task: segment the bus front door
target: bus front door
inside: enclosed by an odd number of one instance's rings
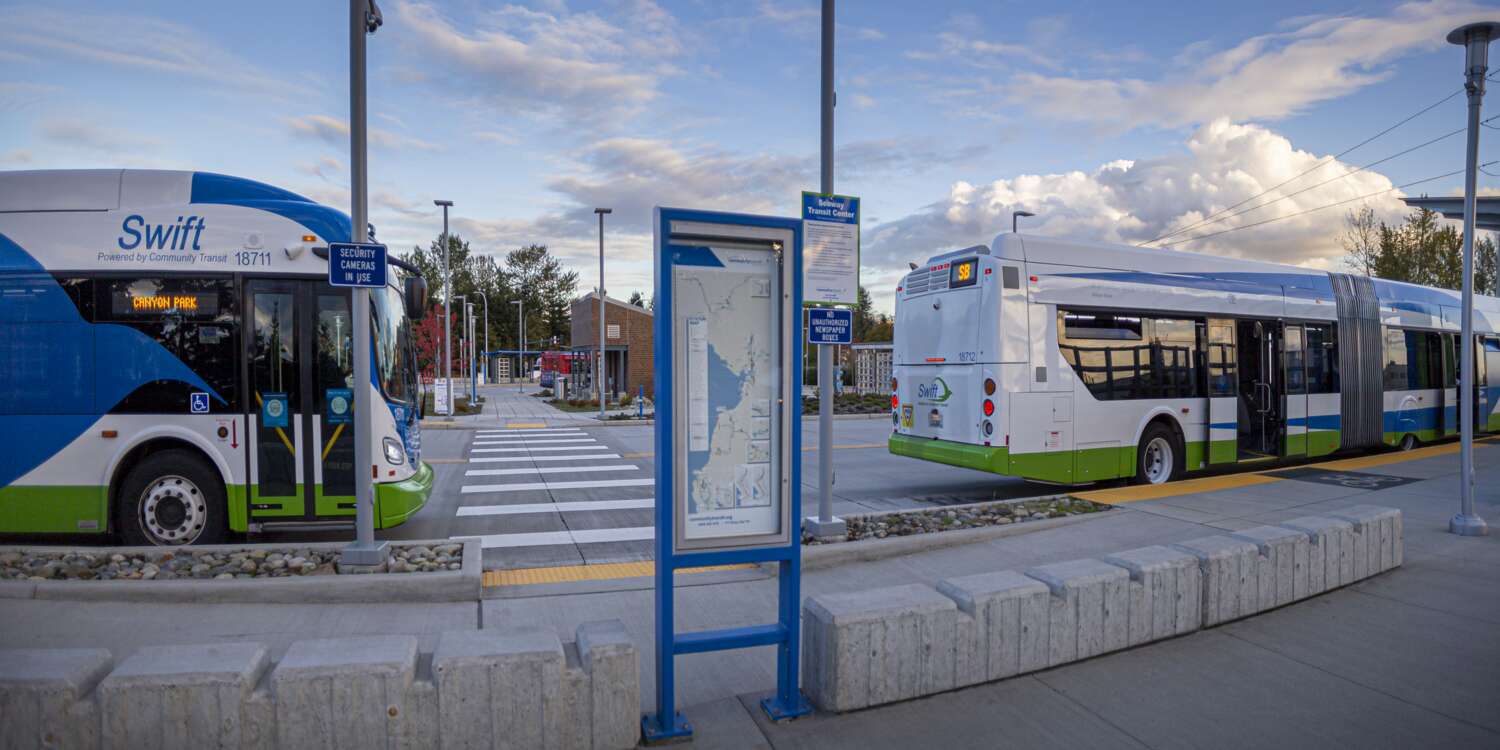
[[[1282,449],[1281,441],[1284,430],[1283,373],[1279,363],[1280,343],[1280,322],[1271,320],[1237,320],[1236,325],[1238,396],[1237,408],[1238,460],[1242,462],[1278,458]]]
[[[347,291],[332,288],[318,281],[253,279],[246,282],[245,308],[252,319],[247,325],[246,392],[250,481],[247,494],[251,523],[305,522],[353,513],[353,410],[350,299]]]
[[[1479,431],[1490,432],[1500,432],[1500,338],[1486,337],[1477,343],[1478,349],[1476,363],[1476,382],[1480,391],[1477,401],[1479,408],[1476,424]]]
[[[1229,319],[1209,319],[1206,325],[1208,370],[1209,426],[1208,464],[1232,464],[1238,461],[1239,404],[1238,393],[1237,358],[1235,350],[1235,322]]]
[[[1306,352],[1304,327],[1300,325],[1286,325],[1282,331],[1282,345],[1284,405],[1283,414],[1285,419],[1283,455],[1287,457],[1305,457],[1308,452],[1308,391],[1306,379]]]

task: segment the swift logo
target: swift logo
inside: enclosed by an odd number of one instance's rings
[[[936,377],[932,383],[919,383],[917,389],[917,395],[920,400],[931,403],[945,403],[951,395],[952,391],[941,377]]]
[[[144,249],[179,250],[201,250],[200,243],[201,234],[206,227],[204,220],[198,216],[178,217],[175,223],[150,224],[142,215],[131,214],[122,221],[122,234],[117,240],[117,244],[121,250],[132,250],[138,248],[144,242]]]

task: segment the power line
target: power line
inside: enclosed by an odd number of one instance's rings
[[[1352,198],[1300,211],[1295,213],[1247,224],[1193,237],[1170,244],[1177,244],[1196,241],[1232,232],[1256,227],[1316,212],[1381,195],[1390,192],[1462,174],[1465,170],[1461,169],[1447,173],[1406,183]],[[1497,160],[1478,165],[1480,169],[1500,162]]]
[[[1299,179],[1373,141],[1463,93],[1467,90],[1461,87],[1448,95],[1366,139],[1330,157],[1325,158],[1306,170],[1272,187],[1221,210],[1190,225],[1157,237],[1142,243],[1138,246],[1144,246],[1191,230],[1202,225],[1216,221],[1221,216]]]

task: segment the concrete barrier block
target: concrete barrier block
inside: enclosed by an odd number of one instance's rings
[[[96,748],[99,743],[97,716],[92,701],[84,701],[108,672],[112,663],[111,653],[102,649],[2,649],[0,653],[0,748]]]
[[[1104,558],[1106,562],[1126,569],[1130,576],[1128,605],[1129,611],[1129,645],[1133,646],[1190,632],[1202,627],[1201,574],[1197,557],[1193,554],[1163,546],[1152,546],[1118,553]]]
[[[639,657],[630,635],[620,620],[609,620],[583,623],[576,630],[577,646],[582,666],[589,679],[590,714],[578,716],[578,721],[588,721],[592,728],[592,747],[598,750],[612,750],[635,747],[640,737]]]
[[[1260,553],[1259,570],[1259,602],[1261,610],[1282,606],[1307,596],[1308,581],[1307,570],[1310,545],[1306,534],[1294,530],[1276,526],[1262,526],[1236,532],[1231,536],[1256,544]]]
[[[275,701],[268,688],[262,684],[247,695],[241,711],[241,750],[276,750],[277,744]]]
[[[1355,577],[1359,578],[1383,572],[1398,566],[1402,555],[1402,545],[1401,512],[1395,509],[1364,505],[1332,512],[1329,517],[1350,522],[1355,535]],[[1360,576],[1361,547],[1363,551],[1365,576]]]
[[[101,747],[109,748],[238,748],[244,743],[241,734],[243,705],[268,664],[267,648],[257,643],[223,643],[143,647],[128,658],[100,683],[98,690],[100,711],[103,721]]]
[[[1125,648],[1128,644],[1128,596],[1129,574],[1126,569],[1098,560],[1076,560],[1028,569],[1025,574],[1048,585],[1053,598],[1049,623],[1049,666]]]
[[[1202,625],[1208,627],[1259,612],[1258,591],[1259,550],[1256,545],[1224,535],[1195,539],[1171,547],[1197,556],[1202,579]]]
[[[804,604],[803,643],[805,679],[803,687],[815,704],[828,711],[846,711],[930,694],[954,688],[958,609],[952,600],[928,586],[915,584],[856,592],[822,594],[808,598]]]
[[[402,722],[398,748],[413,750],[432,747],[435,743],[441,741],[442,728],[440,716],[439,696],[434,681],[429,678],[425,679],[420,674],[412,682],[406,694],[406,720]]]
[[[539,630],[503,631],[497,630],[444,632],[433,655],[433,675],[438,695],[438,706],[443,748],[559,748],[561,734],[560,683],[564,662],[562,645],[555,632]]]
[[[563,647],[565,661],[560,683],[560,701],[561,713],[565,718],[562,728],[561,747],[565,750],[589,750],[592,746],[592,722],[585,719],[591,716],[590,678],[584,670],[576,642],[564,642]]]
[[[1048,652],[1048,618],[1052,592],[1046,584],[1015,571],[1003,571],[947,579],[939,582],[938,590],[954,601],[965,617],[960,617],[960,635],[964,634],[965,623],[971,623],[973,647],[959,655],[959,685],[968,685],[1046,668]],[[965,668],[963,662],[967,653],[973,653],[973,667]]]
[[[1309,595],[1314,595],[1345,585],[1345,570],[1352,577],[1352,526],[1348,521],[1322,517],[1301,517],[1278,525],[1307,534],[1309,541]]]
[[[365,636],[295,641],[271,674],[271,688],[276,704],[277,743],[282,748],[326,748],[360,750],[397,744],[407,720],[407,692],[413,682],[417,653],[417,640],[411,636]]]

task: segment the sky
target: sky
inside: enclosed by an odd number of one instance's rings
[[[1406,213],[1399,195],[1461,195],[1464,142],[1463,52],[1443,37],[1463,22],[1500,19],[1500,6],[1459,0],[1397,3],[1364,2],[1161,3],[843,0],[838,7],[835,192],[862,197],[862,281],[884,312],[909,261],[994,239],[1024,209],[1023,232],[1175,248],[1331,269],[1340,269],[1343,213],[1366,204],[1391,223]],[[451,225],[481,252],[501,255],[523,244],[543,243],[579,272],[581,292],[598,285],[597,205],[614,208],[605,225],[606,288],[612,297],[651,291],[651,209],[659,205],[793,216],[819,178],[819,5],[818,0],[542,0],[528,4],[458,0],[379,0],[386,24],[368,40],[370,214],[380,239],[398,251],[429,242],[442,230],[434,198],[452,199]],[[256,3],[51,0],[0,7],[0,169],[159,168],[222,172],[268,182],[349,210],[347,3],[261,0]],[[1499,129],[1483,130],[1480,162],[1500,158]],[[1435,103],[1429,110],[1370,143],[1349,149]],[[1480,174],[1480,190],[1500,193],[1500,178]]]

